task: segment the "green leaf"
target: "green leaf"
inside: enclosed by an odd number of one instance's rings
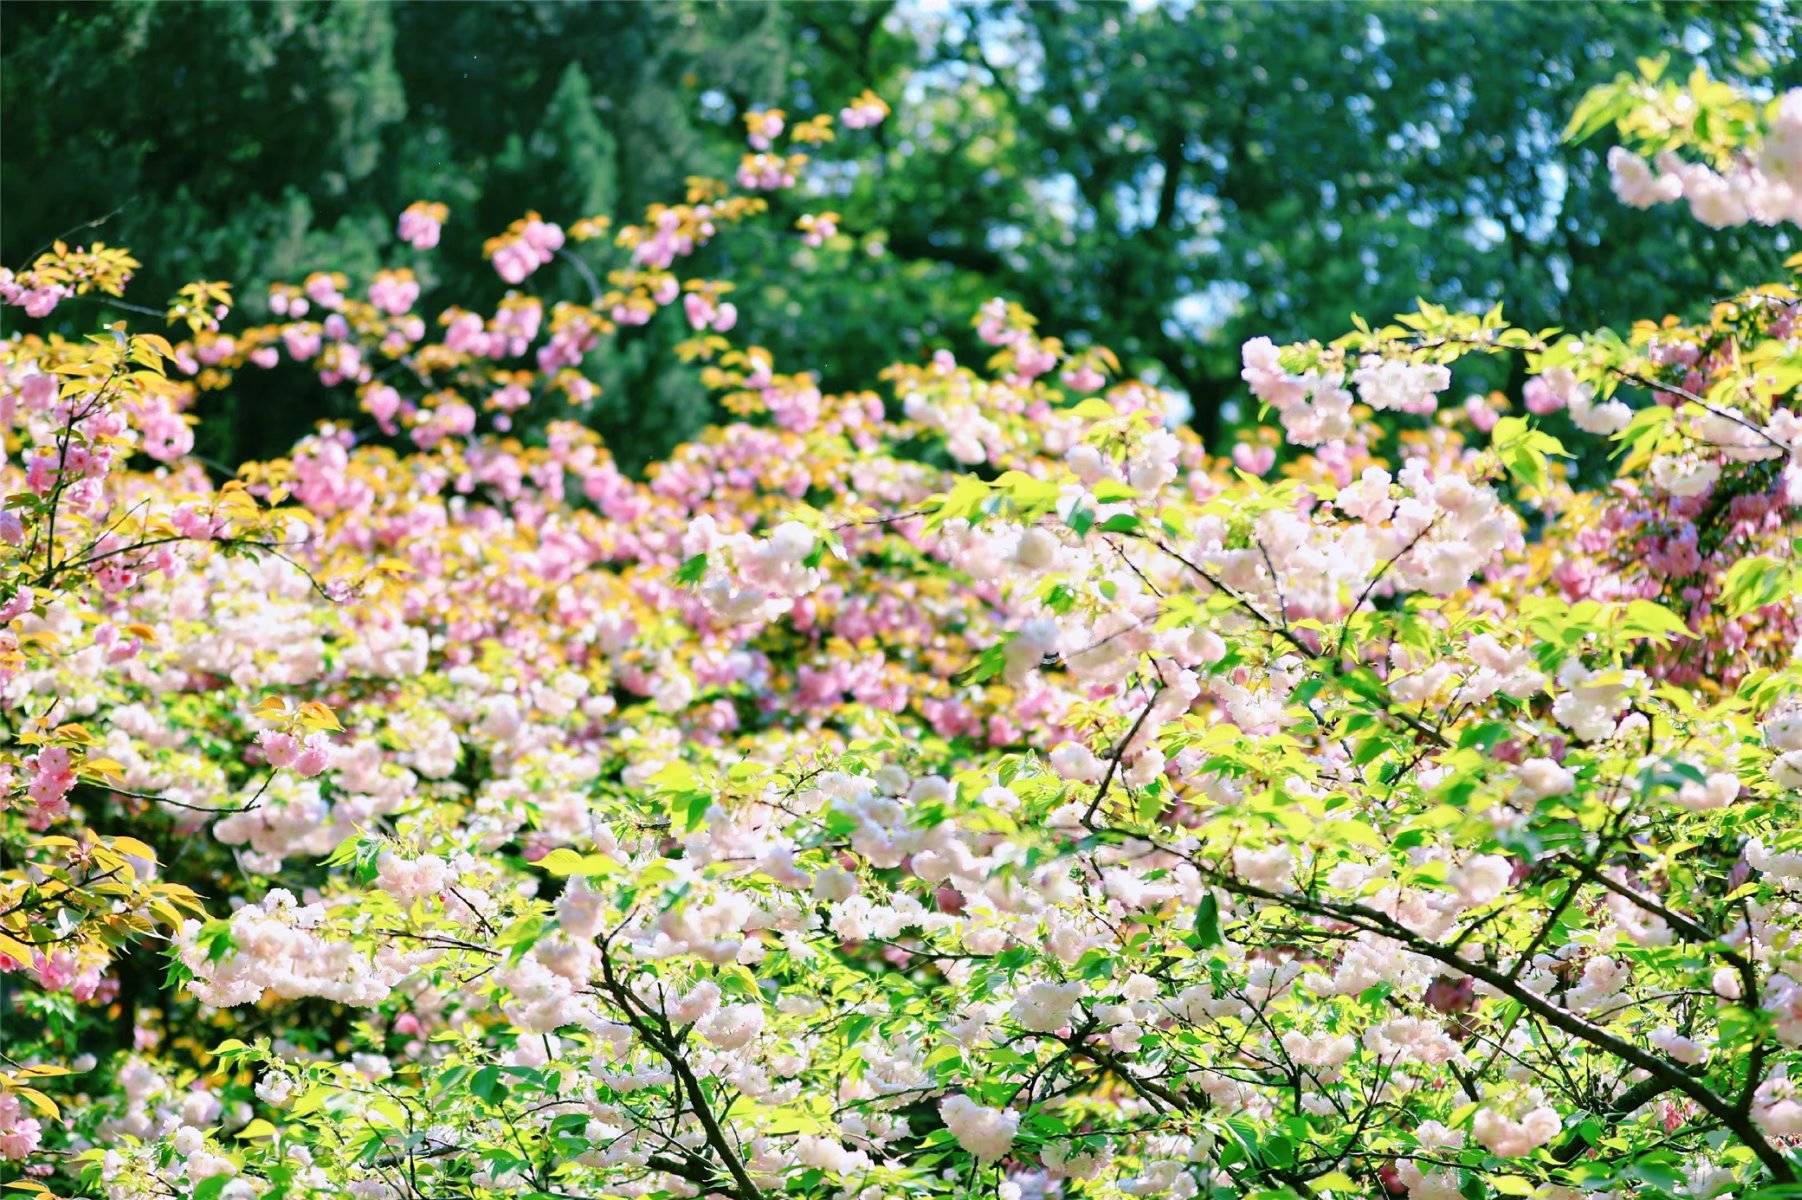
[[[712,796],[703,791],[697,791],[686,794],[685,803],[672,803],[672,817],[682,817],[682,825],[689,833],[699,828],[705,823],[707,811],[713,804]]]
[[[1664,644],[1675,638],[1691,639],[1696,636],[1682,619],[1668,609],[1650,600],[1639,599],[1631,602],[1626,606],[1618,627],[1620,632],[1631,638],[1643,638]]]
[[[1112,516],[1102,523],[1100,528],[1103,533],[1132,533],[1140,529],[1143,523],[1140,517],[1135,514],[1121,513]]]
[[[1387,686],[1369,667],[1358,666],[1345,671],[1338,677],[1346,690],[1371,703],[1381,706],[1387,705],[1389,698]]]
[[[1740,560],[1727,571],[1722,584],[1722,594],[1728,599],[1728,617],[1739,618],[1795,593],[1798,583],[1794,567],[1767,556],[1760,555]]]
[[[557,848],[533,864],[554,876],[564,877],[573,875],[592,876],[611,874],[621,869],[616,860],[601,854],[584,855],[568,848]]]
[[[1061,489],[1057,484],[1037,478],[1018,470],[1007,470],[994,482],[994,488],[1006,495],[1023,516],[1033,517],[1051,511],[1056,505]]]
[[[1498,450],[1518,442],[1524,437],[1528,427],[1526,420],[1519,417],[1502,417],[1495,425],[1491,433],[1491,445]]]
[[[1136,815],[1141,823],[1149,824],[1155,821],[1164,811],[1166,797],[1165,789],[1159,786],[1159,780],[1140,790],[1137,797]]]
[[[322,861],[322,865],[331,866],[347,866],[356,860],[362,836],[359,832],[343,839],[331,853]]]
[[[700,583],[705,576],[707,567],[706,554],[696,554],[685,561],[675,574],[675,582],[681,585],[694,585]]]
[[[329,1089],[322,1087],[315,1087],[302,1092],[291,1101],[288,1107],[289,1116],[299,1117],[321,1110],[332,1095]]]
[[[1536,489],[1543,489],[1548,481],[1546,456],[1550,447],[1558,453],[1563,453],[1562,445],[1548,435],[1541,435],[1530,429],[1523,418],[1507,417],[1498,421],[1492,433],[1492,447],[1511,475],[1527,486]]]
[[[1636,1177],[1657,1188],[1674,1192],[1684,1187],[1685,1179],[1673,1157],[1655,1152],[1635,1160],[1626,1170],[1627,1176]]]
[[[1305,707],[1321,692],[1326,685],[1326,679],[1319,677],[1313,677],[1305,680],[1292,691],[1289,699],[1292,704]]]
[[[679,760],[668,763],[651,776],[648,781],[656,791],[684,791],[696,787],[700,779],[693,767]]]
[[[1137,489],[1117,480],[1103,479],[1095,484],[1090,492],[1099,503],[1110,503],[1137,498],[1139,494]]]
[[[1653,405],[1636,412],[1626,427],[1614,435],[1614,440],[1621,445],[1615,456],[1620,457],[1636,451],[1645,443],[1655,443],[1675,417],[1675,410],[1659,405]]]
[[[974,476],[962,476],[927,520],[927,529],[936,529],[948,520],[959,519],[974,521],[978,518],[992,493],[991,485]]]
[[[953,675],[950,680],[954,686],[967,686],[984,682],[1000,674],[1006,667],[1005,641],[989,647],[982,652],[974,663]]]
[[[206,948],[208,963],[218,963],[236,949],[230,922],[225,920],[210,920],[204,924],[196,937],[196,944]]]
[[[545,921],[541,914],[533,912],[512,923],[500,933],[495,942],[497,948],[510,950],[509,962],[518,963],[545,932]]]
[[[499,1069],[491,1064],[480,1068],[471,1078],[469,1088],[470,1092],[484,1102],[492,1102],[497,1092],[504,1092],[504,1087],[501,1083]]]
[[[1224,944],[1224,937],[1221,929],[1218,900],[1212,892],[1206,892],[1201,898],[1196,911],[1195,931],[1201,948],[1206,949]]]
[[[1562,134],[1562,141],[1571,144],[1580,143],[1614,123],[1628,112],[1632,104],[1632,94],[1628,87],[1629,76],[1623,75],[1614,82],[1592,88],[1578,104]]]
[[[1321,831],[1328,839],[1343,844],[1378,849],[1388,846],[1387,842],[1369,823],[1353,820],[1328,822]]]

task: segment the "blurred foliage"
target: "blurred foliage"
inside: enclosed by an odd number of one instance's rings
[[[137,248],[144,267],[128,298],[155,306],[191,277],[232,278],[242,301],[258,305],[268,283],[330,268],[365,277],[385,261],[413,267],[431,291],[468,306],[494,304],[507,289],[481,255],[481,242],[533,207],[562,222],[597,213],[639,213],[649,202],[679,197],[687,174],[730,171],[738,130],[699,110],[695,81],[703,77],[738,107],[783,88],[783,10],[722,4],[492,3],[6,5],[0,12],[4,171],[0,173],[0,262],[18,262],[75,223],[112,214],[91,236]],[[635,332],[593,365],[606,392],[595,424],[642,461],[712,415],[702,388],[649,344],[656,330]],[[221,462],[280,453],[318,417],[336,415],[306,370],[287,366],[210,400],[199,450]],[[453,215],[441,248],[422,256],[392,242],[398,211],[419,198],[447,202]]]
[[[844,234],[816,251],[775,233],[721,238],[693,267],[738,282],[742,338],[771,347],[780,369],[817,369],[828,390],[865,379],[887,361],[943,346],[976,355],[967,319],[990,294],[1019,300],[1071,343],[1104,342],[1190,396],[1203,435],[1215,436],[1243,401],[1237,346],[1255,333],[1285,341],[1344,327],[1350,311],[1385,317],[1425,294],[1483,307],[1503,298],[1521,324],[1583,327],[1676,308],[1787,251],[1793,232],[1703,229],[1676,210],[1635,211],[1611,198],[1597,146],[1561,147],[1556,138],[1581,94],[1648,54],[1675,49],[1674,69],[1702,60],[1720,77],[1795,85],[1797,18],[1784,3],[1100,4],[733,4],[698,1],[581,4],[497,3],[8,5],[0,8],[1,261],[15,265],[74,224],[111,214],[93,235],[133,247],[146,265],[132,298],[155,305],[191,277],[231,278],[254,304],[268,282],[323,268],[368,271],[384,260],[412,266],[441,297],[490,304],[506,290],[479,254],[481,241],[532,207],[561,222],[677,196],[687,174],[731,174],[749,107],[828,113],[869,84],[897,109],[862,170],[837,177],[812,207],[840,211]],[[713,415],[706,393],[664,350],[681,332],[671,320],[624,332],[590,360],[604,394],[592,420],[628,465],[658,455]],[[284,366],[205,409],[201,451],[221,461],[278,453],[333,404],[303,370]],[[443,247],[427,256],[393,248],[393,216],[421,197],[452,206]]]

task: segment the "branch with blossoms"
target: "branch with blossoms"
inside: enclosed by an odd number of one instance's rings
[[[700,247],[803,189],[830,122],[761,109],[735,183],[704,181],[630,226],[527,215],[488,246],[512,293],[490,312],[440,304],[430,338],[419,278],[395,266],[364,282],[327,270],[271,293],[269,325],[233,324],[222,284],[195,284],[172,306],[183,340],[13,346],[4,364],[27,440],[61,487],[52,587],[6,619],[6,693],[53,696],[30,778],[9,779],[8,836],[72,773],[0,916],[82,908],[50,936],[109,930],[108,955],[74,935],[31,950],[34,1064],[103,1029],[116,987],[135,992],[97,1085],[0,1086],[0,1154],[59,1156],[43,1177],[129,1197],[685,1196],[1242,1195],[1709,1194],[1791,1184],[1802,1121],[1802,965],[1791,952],[1802,890],[1802,700],[1792,548],[1796,309],[1779,285],[1749,289],[1702,320],[1565,339],[1431,306],[1329,345],[1245,347],[1246,382],[1288,436],[1280,473],[1269,437],[1214,455],[1172,421],[1173,401],[1099,349],[1072,350],[1002,299],[974,314],[986,369],[943,353],[884,372],[884,391],[826,395],[813,372],[732,340],[759,297],[682,274]],[[635,480],[550,403],[593,396],[581,362],[602,339],[678,306],[699,376],[734,416]],[[180,452],[179,412],[192,394],[287,356],[357,396],[367,428],[330,425],[218,488]],[[1525,416],[1492,399],[1442,406],[1467,354],[1526,355]],[[518,291],[564,256],[582,259],[580,303]],[[160,986],[111,950],[167,930],[169,968]],[[129,816],[182,853],[70,835]],[[401,215],[400,237],[429,251],[451,214],[423,203]],[[56,408],[107,376],[123,352],[105,423]],[[1619,452],[1607,487],[1562,464]],[[796,239],[838,237],[833,214],[809,213]],[[1643,381],[1666,384],[1637,412],[1617,397]],[[884,110],[865,96],[837,124],[866,125]]]
[[[1699,64],[1686,80],[1665,76],[1669,56],[1640,63],[1640,73],[1623,73],[1610,84],[1591,90],[1573,115],[1565,133],[1566,140],[1581,141],[1612,126],[1626,144],[1610,149],[1607,160],[1613,192],[1625,203],[1641,209],[1685,199],[1695,220],[1716,229],[1756,222],[1765,225],[1802,222],[1802,90],[1766,97],[1713,78]]]

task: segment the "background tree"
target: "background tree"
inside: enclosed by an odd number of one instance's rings
[[[532,207],[556,203],[553,220],[635,209],[680,192],[685,175],[730,169],[741,132],[724,117],[780,90],[784,9],[691,4],[521,3],[350,5],[118,5],[9,7],[3,18],[6,171],[0,185],[0,259],[19,262],[78,222],[107,218],[82,236],[163,250],[146,256],[134,296],[164,297],[191,278],[232,278],[241,301],[258,307],[270,281],[300,279],[323,266],[367,274],[392,255],[393,215],[415,198],[445,201],[455,214],[442,251],[411,264],[438,293],[491,304],[507,290],[481,255],[481,242]],[[623,339],[593,365],[606,393],[596,423],[636,461],[664,450],[709,417],[700,387],[637,336]],[[338,414],[303,372],[282,370],[202,408],[202,451],[221,461],[279,452],[318,418]],[[697,65],[722,98],[711,110],[698,103]],[[59,97],[55,105],[34,102],[46,87]]]
[[[1586,325],[1679,308],[1786,250],[1790,235],[1758,228],[1712,232],[1671,211],[1638,212],[1605,200],[1596,149],[1557,144],[1564,121],[1585,89],[1667,49],[1727,77],[1794,83],[1796,22],[1783,4],[973,4],[936,16],[911,3],[728,5],[697,0],[576,6],[516,0],[486,4],[8,6],[4,14],[3,262],[16,263],[74,223],[120,210],[93,234],[147,251],[137,297],[165,295],[191,277],[231,277],[253,305],[270,279],[296,279],[323,265],[369,271],[385,256],[394,212],[420,197],[450,203],[454,221],[424,278],[430,293],[492,303],[506,290],[479,254],[482,240],[535,205],[559,222],[673,195],[688,174],[729,175],[743,144],[742,114],[759,106],[828,113],[868,84],[898,105],[875,166],[824,178],[814,207],[841,212],[844,235],[813,251],[789,237],[722,239],[704,268],[738,280],[745,331],[784,362],[812,364],[827,390],[864,382],[896,349],[980,351],[959,318],[992,294],[1019,300],[1072,340],[1107,344],[1188,397],[1204,437],[1239,419],[1238,345],[1255,332],[1286,338],[1408,308],[1417,294],[1484,309],[1505,295],[1522,323]],[[600,347],[587,366],[605,390],[590,419],[628,466],[654,459],[717,413],[689,372],[664,353],[667,333],[632,330]],[[221,461],[277,453],[318,417],[342,414],[298,372],[281,371],[202,407],[202,450]],[[575,270],[559,264],[564,287],[583,288]]]
[[[1558,145],[1567,116],[1588,88],[1668,48],[1723,75],[1761,77],[1781,88],[1796,80],[1794,15],[1766,5],[1244,4],[1134,6],[1012,2],[963,7],[916,29],[929,54],[901,68],[921,100],[900,112],[881,179],[847,225],[884,227],[899,277],[922,264],[1012,296],[1063,332],[1086,333],[1160,372],[1191,399],[1203,434],[1213,433],[1241,387],[1237,347],[1260,330],[1294,337],[1343,323],[1349,311],[1387,315],[1426,294],[1485,308],[1506,296],[1525,324],[1594,323],[1680,307],[1788,246],[1787,238],[1768,230],[1708,231],[1679,213],[1635,211],[1611,202],[1597,148]],[[889,40],[868,53],[823,30],[816,43],[863,69],[907,54]]]

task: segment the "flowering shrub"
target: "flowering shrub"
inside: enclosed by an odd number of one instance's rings
[[[487,248],[508,283],[569,255],[593,286],[582,302],[512,293],[495,311],[418,316],[419,284],[398,267],[361,285],[325,272],[269,296],[272,324],[231,326],[229,289],[197,283],[169,311],[181,340],[115,327],[81,343],[18,336],[5,344],[4,767],[0,950],[9,1001],[0,1147],[27,1190],[119,1198],[765,1196],[1710,1196],[1795,1185],[1802,1124],[1802,961],[1797,958],[1802,717],[1792,519],[1802,501],[1797,292],[1772,282],[1718,302],[1705,318],[1569,336],[1431,306],[1325,344],[1245,346],[1244,380],[1283,432],[1212,455],[1170,420],[1170,400],[1097,348],[1069,349],[1002,300],[973,316],[993,358],[891,366],[879,392],[829,395],[755,346],[734,346],[727,282],[680,278],[681,260],[797,187],[832,122],[756,113],[737,192],[709,180],[612,236],[623,261],[602,276],[579,257],[609,226],[525,216]],[[681,348],[736,417],[633,481],[579,422],[587,349],[674,306],[694,336]],[[285,357],[358,394],[367,425],[324,425],[290,454],[222,480],[189,457],[184,405]],[[123,282],[129,259],[60,247],[11,283],[28,306]],[[1520,355],[1526,417],[1494,395],[1447,402],[1461,359]],[[455,216],[425,203],[401,215],[399,238],[428,250]],[[1618,456],[1615,479],[1589,488],[1570,464],[1592,445]],[[873,125],[887,108],[866,94],[839,123]],[[783,225],[799,241],[835,217]]]

